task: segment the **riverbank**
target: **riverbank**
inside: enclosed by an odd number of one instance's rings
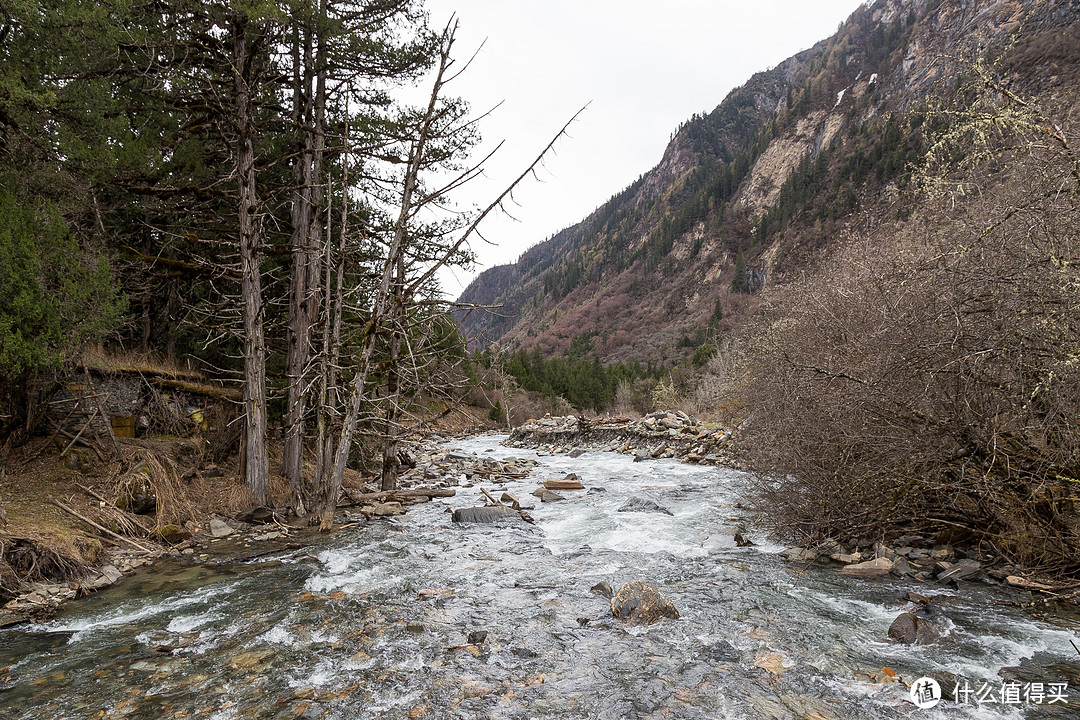
[[[724,468],[664,459],[636,462],[627,454],[588,451],[539,456],[528,477],[459,477],[455,495],[412,506],[406,515],[363,521],[330,535],[257,541],[231,559],[200,560],[201,551],[141,568],[112,588],[62,608],[53,621],[0,632],[0,667],[7,667],[0,709],[12,718],[181,717],[501,718],[505,720],[603,718],[815,717],[878,720],[907,717],[908,684],[923,676],[966,678],[974,688],[1011,682],[1064,682],[1080,671],[1068,641],[1075,626],[1058,617],[1040,617],[1015,603],[1025,594],[983,582],[935,585],[893,575],[856,579],[831,566],[788,562],[744,505],[746,475]],[[603,586],[615,589],[635,581],[655,584],[679,614],[650,625],[632,625],[614,616]],[[517,497],[536,523],[509,518],[493,524],[453,523],[454,512],[485,503],[484,492]],[[450,442],[442,451],[502,464],[525,453],[499,443],[506,437],[485,435]],[[888,637],[891,625],[906,612],[927,617],[937,633],[932,647],[903,644]],[[582,488],[558,490],[562,500],[543,501],[530,494],[551,479],[566,482],[572,472]],[[950,717],[983,719],[991,706],[952,706]],[[210,545],[243,544],[245,531]],[[1056,718],[1057,705],[1038,709],[1039,717]],[[749,544],[734,541],[740,528]]]
[[[217,452],[210,437],[197,433],[180,437],[112,438],[110,442],[57,442],[57,436],[37,438],[7,454],[0,493],[0,627],[50,618],[64,602],[98,592],[139,568],[163,556],[221,555],[226,527],[236,536],[261,541],[277,539],[273,533],[295,538],[308,533],[306,522],[268,511],[256,511],[236,471],[236,457]],[[483,411],[466,409],[435,420],[426,434],[412,436],[403,443],[414,467],[403,467],[399,494],[393,498],[377,491],[378,478],[347,469],[340,506],[355,512],[360,520],[402,514],[407,507],[429,498],[413,490],[431,477],[480,476],[498,469],[478,462],[475,469],[457,459],[440,457],[437,443],[487,428]],[[271,497],[275,507],[285,507],[288,487],[283,477],[271,476]],[[272,464],[280,463],[280,444],[270,445]],[[439,483],[443,493],[448,492],[449,483]]]
[[[99,591],[163,555],[204,562],[259,556],[285,543],[304,545],[312,533],[306,522],[264,509],[251,509],[238,482],[194,452],[192,438],[149,441],[123,441],[128,462],[73,467],[69,460],[37,458],[7,496],[12,519],[6,529],[5,560],[28,572],[0,609],[0,627],[50,618],[64,602]],[[405,443],[398,491],[378,492],[377,479],[349,471],[343,491],[337,528],[404,515],[410,507],[482,484],[528,477],[542,457],[563,455],[570,461],[592,451],[622,453],[637,461],[675,459],[687,464],[739,468],[731,428],[699,421],[681,412],[654,412],[639,419],[564,417],[534,419],[513,430],[503,444],[509,448],[535,450],[537,459],[509,456],[498,460],[455,452],[446,448],[447,436],[434,433]],[[1050,602],[1075,605],[1080,595],[1073,585],[1030,577],[977,549],[937,542],[932,538],[912,535],[889,541],[866,539],[846,544],[831,541],[811,547],[788,548],[782,557],[801,568],[816,564],[833,565],[842,574],[858,577],[895,576],[932,586],[987,581],[1041,594]],[[560,499],[557,478],[534,493],[540,502]],[[133,505],[138,494],[154,496],[150,515],[135,514]],[[504,503],[516,512],[521,498],[478,497],[479,505]],[[451,429],[464,437],[474,428]],[[741,537],[745,530],[739,527],[733,537]]]

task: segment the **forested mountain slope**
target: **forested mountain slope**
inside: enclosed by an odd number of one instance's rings
[[[1049,99],[1070,92],[1080,61],[1080,3],[1043,0],[879,0],[858,9],[832,37],[749,79],[710,113],[693,117],[678,129],[658,165],[577,224],[526,251],[515,264],[485,270],[461,295],[461,302],[502,306],[498,311],[461,314],[462,325],[475,346],[495,341],[558,355],[576,339],[589,344],[591,355],[607,360],[684,360],[703,339],[706,327],[721,333],[740,323],[755,303],[756,290],[810,272],[823,250],[876,223],[905,217],[912,209],[905,191],[911,168],[926,153],[928,111],[950,99],[976,59],[983,58],[1008,87]]]

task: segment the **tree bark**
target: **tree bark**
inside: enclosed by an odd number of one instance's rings
[[[307,295],[315,289],[309,286],[309,268],[311,261],[309,243],[312,220],[312,161],[310,125],[311,117],[311,34],[300,22],[293,29],[293,98],[292,121],[299,138],[293,173],[295,185],[292,196],[290,213],[292,227],[290,239],[292,259],[286,366],[287,397],[282,475],[289,479],[291,507],[296,515],[304,516],[307,511],[302,469],[305,406],[304,377],[309,355],[311,319],[308,315]]]
[[[257,216],[258,206],[253,138],[254,128],[252,93],[252,64],[247,37],[248,18],[237,12],[230,20],[233,48],[233,73],[235,96],[237,137],[235,150],[239,197],[239,235],[241,274],[242,314],[244,333],[244,389],[245,435],[243,448],[245,481],[257,505],[266,505],[269,499],[268,453],[266,443],[267,410],[266,405],[266,353],[263,323],[263,304],[260,263],[261,231]]]

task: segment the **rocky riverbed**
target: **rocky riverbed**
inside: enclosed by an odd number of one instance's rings
[[[66,582],[32,584],[20,596],[10,600],[0,609],[0,628],[50,619],[65,602],[99,592],[144,566],[163,558],[174,557],[190,562],[234,561],[265,555],[285,545],[310,542],[314,532],[302,521],[258,507],[234,517],[212,515],[202,524],[166,525],[151,537],[134,540],[141,548],[123,547],[110,551],[98,566],[87,569],[83,576]],[[353,525],[374,519],[403,515],[410,506],[428,502],[434,497],[452,497],[459,488],[472,488],[476,483],[526,477],[538,463],[535,459],[504,457],[497,459],[447,449],[442,438],[436,436],[408,446],[403,455],[406,461],[396,491],[382,492],[372,486],[354,485],[345,488],[338,518],[339,525]]]
[[[1049,699],[1080,674],[1071,641],[1077,626],[1065,616],[1036,616],[1019,605],[1026,594],[972,576],[956,585],[892,574],[858,577],[837,571],[845,564],[793,562],[755,526],[740,500],[745,477],[730,469],[664,459],[637,462],[626,454],[590,451],[537,456],[531,474],[466,477],[462,457],[476,457],[475,466],[517,468],[522,450],[499,445],[506,437],[484,436],[450,443],[427,459],[417,450],[417,484],[452,487],[456,494],[411,506],[406,515],[364,517],[361,505],[341,510],[348,527],[330,536],[255,538],[275,531],[264,525],[197,540],[192,549],[136,570],[112,586],[62,608],[51,621],[0,632],[0,715],[15,718],[358,718],[653,719],[794,718],[876,720],[911,716],[909,686],[925,675],[949,686],[986,687],[998,701],[949,700],[920,718],[1067,718],[1072,707]],[[453,522],[454,511],[483,506],[506,495],[531,503],[532,525],[511,509],[491,523]],[[557,490],[564,500],[543,503],[529,494],[551,481],[568,486],[572,473],[581,488]],[[1020,704],[1000,703],[1004,691],[1039,685],[1047,691]],[[202,561],[204,546],[237,548]],[[425,478],[426,466],[451,470],[453,475]],[[904,630],[914,631],[916,642],[903,642]]]

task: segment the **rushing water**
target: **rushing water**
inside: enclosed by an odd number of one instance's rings
[[[463,488],[452,498],[413,507],[406,517],[346,529],[317,545],[217,567],[163,562],[92,598],[69,605],[49,624],[0,632],[0,714],[6,718],[521,718],[707,718],[1080,717],[1080,659],[1070,644],[1076,626],[1065,619],[1037,619],[1007,603],[1009,597],[989,586],[968,584],[958,591],[894,579],[853,580],[826,568],[785,567],[775,546],[749,526],[738,505],[741,476],[735,472],[662,460],[639,463],[616,453],[588,453],[581,457],[542,457],[535,476],[484,487],[510,490],[530,505],[537,481],[575,470],[592,492],[567,492],[568,501],[535,505],[536,524],[455,527],[447,509],[480,504],[479,488]],[[902,684],[878,682],[886,665],[907,681],[930,675],[951,688],[955,681],[992,684],[999,699],[1002,681],[1069,683],[1070,704],[942,704],[932,710],[917,710]],[[614,587],[637,578],[657,583],[681,611],[681,619],[632,628],[611,619],[607,601],[588,590],[602,580]],[[899,646],[885,637],[909,590],[937,597],[946,637],[930,646]],[[497,457],[528,453],[501,447],[495,435],[452,443],[456,449]],[[615,512],[631,495],[651,499],[670,509],[674,515]],[[729,535],[741,527],[757,546],[735,548]],[[484,644],[462,647],[471,631],[488,631]],[[419,590],[453,590],[425,600]]]

